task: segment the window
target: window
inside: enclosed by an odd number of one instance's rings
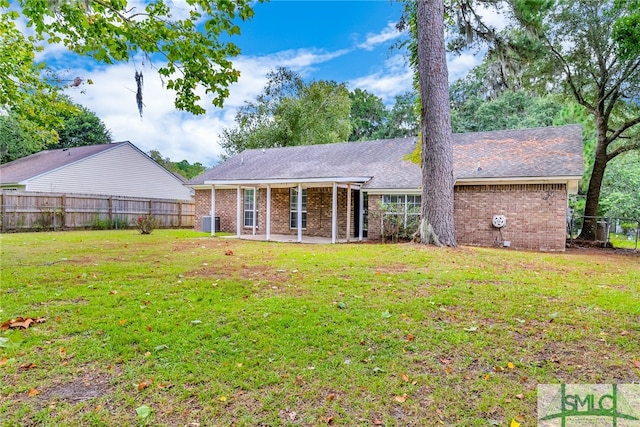
[[[298,193],[297,188],[290,188],[290,228],[297,229],[298,211]],[[307,222],[307,190],[302,188],[302,219],[302,228],[306,230]]]
[[[421,195],[383,195],[382,200],[385,216],[395,216],[400,222],[403,227],[417,228],[419,221],[421,210]]]
[[[254,216],[254,213],[257,213],[257,205],[256,190],[252,188],[250,189],[244,189],[244,200],[243,204],[244,216],[244,227],[254,227],[254,220],[256,220],[255,224],[257,227],[257,220]]]

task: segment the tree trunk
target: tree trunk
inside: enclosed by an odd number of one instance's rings
[[[418,70],[422,108],[421,114],[422,144],[422,197],[420,234],[422,243],[451,246],[456,246],[453,205],[454,187],[452,145],[448,80],[444,34],[444,7],[443,0],[417,0],[417,42]]]
[[[599,201],[603,179],[608,160],[606,150],[606,126],[603,130],[603,124],[596,117],[596,122],[598,125],[596,150],[593,168],[589,182],[586,198],[583,226],[578,239],[583,240],[595,241],[597,236],[596,230],[597,226],[597,218],[599,207]]]

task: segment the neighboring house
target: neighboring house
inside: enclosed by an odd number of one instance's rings
[[[268,241],[275,234],[295,235],[300,242],[306,236],[328,237],[333,242],[344,240],[381,239],[383,208],[392,205],[401,208],[407,221],[420,215],[421,167],[406,158],[416,149],[416,138],[397,139],[264,149],[246,150],[188,182],[196,191],[196,229],[201,229],[203,216],[219,217],[220,230],[240,235],[249,234],[263,235]],[[549,251],[565,250],[568,195],[576,192],[583,170],[581,127],[569,126],[459,134],[453,135],[455,184],[454,191],[455,226],[458,243],[464,245],[498,246]],[[496,215],[503,215],[507,223],[501,228],[494,227],[492,220]]]
[[[127,141],[117,143],[86,146],[44,151],[5,164],[0,166],[0,189],[40,192],[106,195],[179,200],[192,200],[192,191],[183,185],[184,180],[166,169]]]

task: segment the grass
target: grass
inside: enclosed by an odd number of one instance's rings
[[[169,425],[246,426],[387,425],[508,426],[514,418],[524,426],[536,425],[536,386],[543,383],[628,383],[640,381],[640,260],[637,254],[617,255],[612,251],[590,251],[550,254],[481,248],[438,249],[409,244],[390,245],[368,244],[308,245],[213,239],[202,233],[180,230],[155,230],[150,236],[127,230],[0,235],[2,267],[0,298],[0,322],[20,316],[45,317],[46,321],[24,330],[0,330],[0,419],[3,425]]]

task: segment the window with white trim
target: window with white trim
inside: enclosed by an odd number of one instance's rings
[[[244,189],[243,207],[244,215],[244,227],[254,227],[254,219],[256,222],[257,227],[257,218],[254,218],[254,213],[257,213],[257,203],[256,190],[253,188]]]
[[[382,195],[382,202],[385,216],[396,216],[400,220],[403,227],[411,227],[416,226],[419,221],[421,210],[421,195],[404,195]]]
[[[290,188],[290,229],[297,229],[298,227],[297,223],[298,219],[298,192],[297,188]],[[302,228],[306,230],[307,222],[307,190],[302,188],[302,213],[301,211],[302,219]]]

